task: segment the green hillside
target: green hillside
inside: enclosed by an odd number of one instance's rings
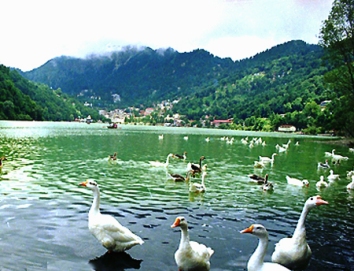
[[[59,89],[53,90],[46,85],[38,83],[34,83],[24,78],[16,71],[2,65],[0,65],[0,120],[17,120],[58,121],[72,121],[76,118],[81,117],[93,116],[95,119],[99,119],[97,110],[86,107],[75,99],[64,93]]]

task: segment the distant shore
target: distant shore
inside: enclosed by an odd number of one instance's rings
[[[326,142],[336,145],[352,147],[354,146],[354,138],[343,138],[345,137],[341,138],[325,141],[321,140],[322,143],[326,143]]]

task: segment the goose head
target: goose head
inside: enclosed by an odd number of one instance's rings
[[[302,181],[303,186],[304,186],[308,187],[309,185],[309,181],[305,179],[303,180]]]
[[[249,233],[256,236],[260,238],[264,237],[268,237],[268,233],[266,229],[263,225],[259,224],[254,224],[249,227],[239,232],[242,233]]]
[[[318,196],[313,196],[308,199],[305,203],[305,206],[310,209],[311,209],[318,206],[323,205],[327,205],[328,203],[328,202],[322,199],[321,196],[317,195]]]
[[[176,218],[174,222],[171,226],[171,228],[174,228],[179,227],[183,229],[183,228],[186,229],[188,227],[186,219],[182,216],[180,216]]]
[[[96,189],[98,188],[98,184],[92,179],[87,179],[87,180],[79,184],[81,186],[87,187],[91,189],[92,190]]]

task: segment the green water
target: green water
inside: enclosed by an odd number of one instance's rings
[[[313,252],[311,263],[306,270],[353,270],[352,237],[354,219],[353,214],[354,195],[345,189],[349,181],[346,177],[347,171],[353,169],[354,154],[349,152],[348,147],[331,144],[328,139],[273,133],[262,133],[186,128],[123,126],[119,129],[109,129],[103,124],[32,122],[0,122],[0,156],[5,155],[7,159],[0,173],[0,270],[127,270],[126,265],[144,270],[177,270],[173,255],[179,244],[180,231],[169,228],[176,216],[182,215],[186,217],[190,228],[190,238],[214,248],[215,252],[211,259],[211,271],[246,270],[246,264],[257,244],[256,237],[242,235],[238,232],[253,223],[260,223],[267,227],[271,237],[265,261],[269,261],[275,244],[279,239],[292,234],[304,203],[308,197],[319,194],[331,204],[311,210],[306,222],[307,238]],[[128,251],[126,256],[142,261],[139,266],[135,260],[108,260],[104,257],[105,251],[89,232],[87,226],[87,213],[92,201],[92,192],[77,185],[88,178],[93,178],[99,183],[101,190],[101,211],[113,215],[124,225],[143,238],[145,243]],[[175,183],[167,178],[165,169],[152,167],[148,161],[164,161],[169,153],[182,153],[187,150],[187,161],[171,159],[167,172],[185,174],[188,162],[198,162],[201,155],[205,156],[204,164],[208,166],[206,182],[207,192],[201,195],[190,194],[186,183]],[[317,163],[325,160],[324,153],[335,148],[338,154],[348,156],[349,160],[331,167],[335,173],[340,174],[341,180],[318,192],[315,186],[321,175],[329,176],[328,170],[317,170]],[[287,152],[277,154],[273,167],[268,166],[261,171],[254,169],[253,164],[260,155],[269,157],[276,151],[275,144],[285,144],[290,138],[292,142]],[[269,174],[269,179],[274,185],[274,192],[263,192],[260,187],[249,182],[249,173]],[[310,180],[310,188],[301,188],[286,184],[286,175]],[[247,135],[249,139],[260,137],[267,142],[265,146],[257,145],[252,148],[240,142]],[[108,155],[118,152],[118,161],[108,162]],[[220,138],[225,136],[234,137],[234,144],[228,144]],[[164,135],[163,141],[157,138],[160,134]],[[210,136],[210,143],[204,140]],[[191,181],[201,181],[197,177]]]

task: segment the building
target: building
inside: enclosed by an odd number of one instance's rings
[[[211,126],[212,124],[213,126],[218,127],[222,124],[231,124],[232,122],[232,120],[230,119],[226,120],[214,120],[211,122]]]
[[[294,132],[296,131],[296,127],[292,125],[289,125],[285,124],[287,125],[282,125],[278,127],[278,131],[281,132]]]

